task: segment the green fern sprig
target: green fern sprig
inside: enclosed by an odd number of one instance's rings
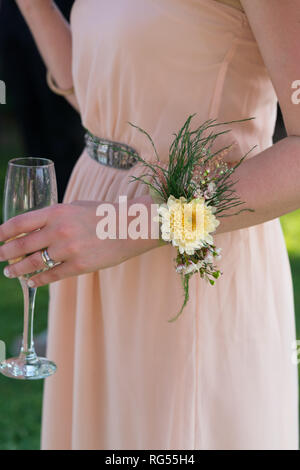
[[[147,161],[140,155],[136,156],[139,162],[150,171],[139,176],[131,176],[131,181],[139,181],[149,186],[156,192],[159,197],[166,201],[171,194],[176,198],[184,197],[188,200],[193,199],[194,186],[192,183],[193,176],[195,169],[203,167],[212,159],[222,152],[229,149],[231,145],[223,147],[212,153],[211,148],[215,141],[219,136],[230,132],[230,128],[219,132],[213,132],[213,129],[219,126],[248,121],[254,118],[223,122],[220,123],[212,119],[206,121],[195,130],[190,129],[191,121],[196,112],[188,117],[179,132],[174,134],[174,139],[170,145],[168,163],[167,169],[155,163]],[[234,191],[232,188],[236,182],[228,181],[233,172],[253,149],[251,149],[247,154],[243,156],[237,164],[216,181],[217,185],[217,191],[215,197],[208,201],[208,205],[215,205],[218,215],[238,205],[244,204],[237,196],[233,197]],[[158,163],[160,159],[154,143],[148,132],[136,125],[129,123],[130,124],[148,137],[154,150]],[[203,134],[207,129],[212,129],[208,135],[204,136]],[[162,172],[164,179],[163,185],[161,179]]]

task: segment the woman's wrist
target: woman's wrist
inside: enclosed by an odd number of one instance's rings
[[[128,237],[133,242],[137,244],[137,249],[144,247],[146,252],[150,249],[156,248],[164,244],[160,236],[160,228],[158,223],[154,219],[157,214],[157,204],[155,203],[150,195],[143,195],[130,200],[128,200],[128,210],[127,229]],[[130,226],[131,222],[138,217],[140,214],[141,226],[137,229],[140,231],[141,237],[137,239],[132,239],[131,235]],[[134,212],[134,216],[130,214]]]

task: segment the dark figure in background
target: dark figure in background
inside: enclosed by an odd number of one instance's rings
[[[32,156],[40,156],[52,159],[55,163],[58,185],[58,195],[61,202],[66,185],[73,167],[84,146],[84,133],[78,113],[66,102],[64,98],[56,95],[50,91],[46,83],[46,71],[30,33],[14,1],[10,0],[0,0],[0,59],[2,63],[1,78],[7,85],[7,103],[12,105],[16,119],[22,131],[26,154]],[[74,0],[56,0],[58,5],[68,19]]]

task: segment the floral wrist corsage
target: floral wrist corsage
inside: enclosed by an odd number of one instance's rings
[[[192,275],[196,273],[213,285],[221,273],[214,263],[220,258],[220,250],[214,244],[213,234],[220,223],[219,218],[225,217],[228,210],[245,203],[239,199],[234,188],[235,182],[230,177],[248,154],[244,155],[238,162],[231,166],[223,160],[224,155],[231,150],[233,144],[213,152],[212,145],[218,136],[231,131],[212,132],[217,126],[246,121],[250,119],[219,123],[215,120],[208,120],[196,129],[192,131],[189,126],[194,114],[189,116],[183,126],[175,136],[169,150],[169,156],[167,165],[161,163],[153,141],[147,132],[134,124],[128,123],[138,129],[148,137],[155,152],[157,162],[148,162],[138,155],[138,159],[148,171],[140,176],[131,176],[132,180],[138,180],[148,186],[154,202],[158,203],[158,214],[156,219],[160,222],[161,238],[166,242],[170,242],[177,250],[175,261],[176,271],[180,274],[184,291],[184,300],[181,308],[177,315],[168,321],[172,322],[177,319],[182,312],[189,299],[189,281]],[[231,215],[235,215],[248,209],[243,208]]]

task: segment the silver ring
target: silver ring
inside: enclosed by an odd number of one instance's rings
[[[48,255],[47,249],[45,249],[41,251],[41,253],[42,259],[45,265],[49,268],[53,268],[56,264],[54,260],[50,258],[49,253]]]

